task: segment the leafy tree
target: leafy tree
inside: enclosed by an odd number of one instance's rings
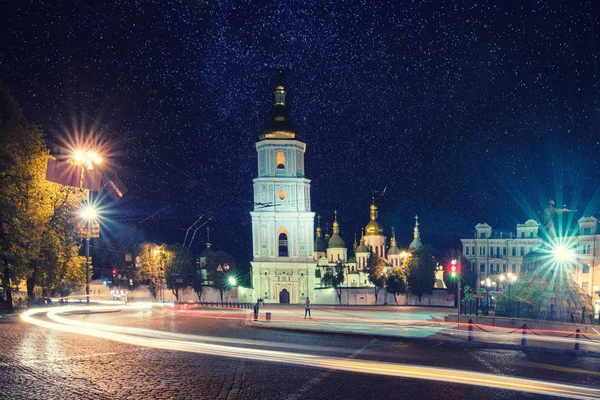
[[[45,180],[45,174],[48,152],[43,139],[43,133],[39,127],[27,120],[6,88],[0,85],[0,280],[7,298],[9,312],[13,312],[12,292],[22,280],[31,276],[33,263],[39,259],[45,232],[53,211],[50,202],[53,184]]]
[[[381,289],[385,288],[386,281],[386,277],[384,267],[386,262],[374,253],[371,253],[367,261],[366,269],[367,269],[369,281],[374,285],[375,303],[377,304],[378,299],[378,295]]]
[[[234,257],[224,251],[220,250],[210,254],[207,258],[206,265],[207,277],[209,284],[216,288],[219,292],[221,303],[223,302],[223,296],[224,292],[230,290],[231,286],[228,281],[228,276],[235,276],[235,262]],[[230,270],[226,271],[224,268],[225,265],[229,265]],[[222,270],[223,271],[218,271],[220,265]]]
[[[166,286],[171,289],[176,298],[179,302],[179,290],[186,288],[190,282],[190,276],[194,264],[192,262],[188,252],[180,244],[168,245],[165,251],[167,262],[165,268]]]
[[[162,282],[165,277],[165,267],[171,262],[172,254],[168,249],[166,245],[158,245],[153,243],[145,242],[139,245],[138,255],[141,260],[141,264],[138,270],[138,278],[143,281],[146,281],[152,296],[156,299]]]
[[[386,275],[386,291],[393,294],[394,296],[395,303],[398,304],[397,297],[395,297],[399,294],[404,294],[408,292],[408,284],[407,280],[406,275],[403,268],[399,267],[395,267]]]
[[[322,283],[327,287],[331,287],[335,289],[338,299],[340,306],[342,303],[341,297],[342,293],[342,286],[344,282],[345,278],[345,268],[340,261],[333,267],[328,267],[321,280]]]
[[[435,281],[435,272],[436,264],[434,259],[432,250],[427,246],[423,246],[416,250],[415,250],[408,261],[408,281],[411,292],[419,297],[419,302],[420,302],[423,294],[430,294],[433,292],[433,288]]]

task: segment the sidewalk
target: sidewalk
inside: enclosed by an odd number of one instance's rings
[[[575,333],[567,331],[527,331],[523,337],[522,329],[515,329],[473,324],[469,342],[469,325],[463,322],[458,330],[456,322],[445,322],[443,318],[452,313],[452,309],[442,308],[401,307],[393,306],[315,306],[311,309],[312,319],[304,319],[304,307],[294,305],[266,305],[261,307],[258,320],[254,321],[252,314],[244,323],[249,327],[281,330],[305,333],[348,335],[356,337],[376,337],[384,339],[399,339],[406,341],[437,343],[441,342],[458,346],[533,351],[555,352],[596,357],[600,357],[600,335],[582,335],[579,341],[579,350],[575,351]],[[521,341],[525,336],[526,346],[521,346]],[[267,313],[271,313],[271,320],[266,319]]]

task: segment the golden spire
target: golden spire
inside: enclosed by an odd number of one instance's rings
[[[364,232],[364,228],[361,228],[361,236],[360,243],[363,244],[365,243]]]
[[[378,210],[374,200],[374,196],[373,194],[372,203],[370,206],[370,221],[367,225],[365,229],[366,229],[366,236],[379,236],[383,235],[383,230],[377,219],[378,214],[377,210]]]
[[[339,224],[337,220],[337,210],[334,210],[334,216],[333,229],[333,233],[336,234],[336,233],[339,234]]]
[[[322,236],[321,220],[321,216],[319,215],[317,215],[318,223],[316,230],[316,234],[317,238],[321,238]]]
[[[395,230],[396,229],[392,228],[392,236],[391,240],[390,247],[397,247],[397,245],[395,237]]]

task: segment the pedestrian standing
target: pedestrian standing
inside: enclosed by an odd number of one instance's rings
[[[308,295],[305,300],[305,313],[304,320],[308,314],[310,320],[311,319],[310,301]]]
[[[256,304],[255,304],[253,309],[254,313],[254,320],[257,320],[258,318],[260,303],[258,300]]]

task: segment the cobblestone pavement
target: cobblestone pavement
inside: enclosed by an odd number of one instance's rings
[[[0,320],[0,398],[17,399],[282,399],[416,398],[441,397],[447,399],[483,398],[488,399],[514,399],[535,397],[521,393],[447,383],[385,377],[240,359],[147,348],[70,333],[55,331],[27,324],[18,319]],[[327,354],[332,356],[467,369],[490,373],[566,382],[589,386],[599,386],[598,359],[538,354],[526,354],[516,351],[465,349],[440,344],[404,343],[391,340],[362,339],[246,328],[239,324],[246,314],[242,312],[215,310],[203,312],[154,309],[147,311],[71,316],[85,321],[202,335],[232,340],[242,347],[258,346],[250,341],[268,344],[282,343],[286,351]]]

